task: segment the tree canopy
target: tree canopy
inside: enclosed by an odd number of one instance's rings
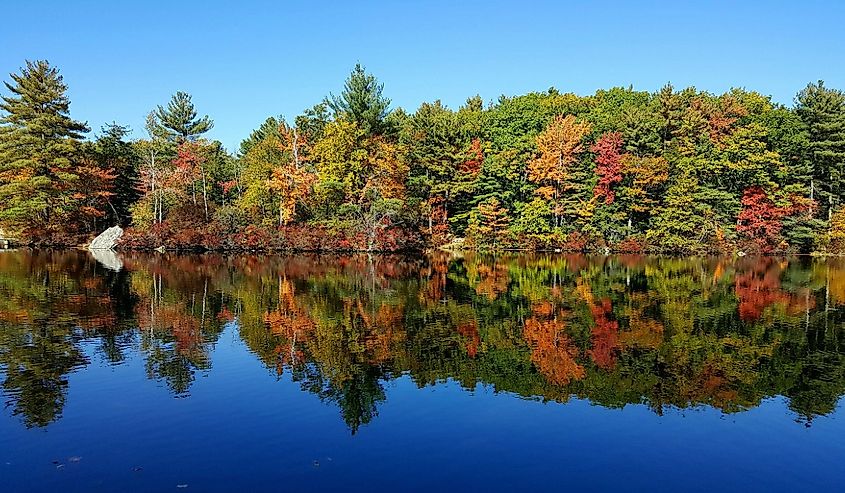
[[[454,110],[441,101],[424,102],[414,112],[391,107],[382,82],[357,63],[339,92],[291,117],[269,116],[248,133],[234,155],[206,136],[213,126],[209,116],[199,116],[189,94],[177,91],[167,106],[157,106],[147,115],[147,139],[128,140],[127,128],[112,123],[92,142],[82,142],[85,125],[70,119],[66,88],[57,70],[44,62],[29,62],[6,83],[0,127],[0,195],[8,204],[0,212],[0,225],[34,242],[79,242],[112,222],[131,226],[124,245],[133,248],[352,250],[420,249],[445,245],[479,249],[537,249],[581,251],[704,253],[841,252],[841,217],[845,210],[845,93],[815,81],[797,93],[793,108],[780,105],[758,92],[738,88],[719,94],[667,84],[653,93],[620,86],[581,96],[555,89],[499,98],[487,104],[476,95]]]

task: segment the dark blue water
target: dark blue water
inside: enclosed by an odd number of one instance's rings
[[[842,316],[837,309],[845,291],[845,264],[809,260],[611,259],[510,257],[504,258],[319,258],[126,257],[121,272],[109,271],[82,253],[0,253],[0,353],[5,409],[0,418],[0,491],[475,491],[479,490],[838,491],[845,483],[845,429],[841,411],[845,374]]]

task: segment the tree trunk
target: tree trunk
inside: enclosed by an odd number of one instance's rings
[[[205,165],[201,165],[202,181],[204,206],[205,214],[205,219],[208,223],[208,201],[207,197],[206,176],[204,166]]]

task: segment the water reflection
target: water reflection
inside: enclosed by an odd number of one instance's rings
[[[144,360],[148,378],[162,381],[175,396],[188,396],[198,372],[214,372],[209,352],[228,324],[233,324],[246,345],[272,374],[289,374],[304,390],[336,405],[352,433],[377,416],[386,381],[407,373],[419,387],[450,379],[472,390],[479,383],[525,397],[564,402],[574,395],[609,408],[644,402],[658,415],[668,407],[712,406],[728,413],[755,407],[766,397],[784,395],[797,420],[809,425],[815,416],[832,413],[845,390],[845,348],[842,341],[845,265],[841,260],[756,258],[728,259],[516,255],[497,257],[437,254],[423,258],[383,256],[312,256],[122,255],[123,270],[113,271],[83,252],[16,252],[0,253],[0,369],[6,406],[28,426],[45,426],[59,418],[68,395],[68,374],[91,364],[80,344],[94,342],[102,359],[115,365],[137,352]]]

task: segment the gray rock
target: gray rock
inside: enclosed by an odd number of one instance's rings
[[[88,246],[88,250],[113,250],[117,242],[121,237],[124,231],[118,225],[107,229],[93,240]]]

